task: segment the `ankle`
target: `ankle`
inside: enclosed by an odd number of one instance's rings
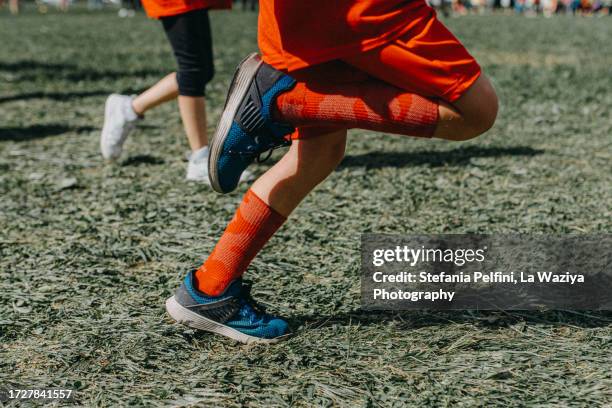
[[[193,275],[193,280],[192,284],[194,289],[195,289],[202,294],[211,297],[217,297],[221,295],[226,289],[230,282],[227,282],[216,279],[212,279],[208,276],[206,276],[206,269],[203,264]]]
[[[139,108],[136,102],[136,99],[138,98],[132,98],[132,99],[129,106],[130,107],[133,114],[137,116],[136,117],[141,119],[144,118],[145,109]]]
[[[206,145],[198,149],[192,151],[189,157],[189,161],[200,161],[204,159],[208,158],[209,153],[209,149],[208,145]]]

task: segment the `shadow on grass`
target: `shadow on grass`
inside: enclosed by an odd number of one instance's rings
[[[60,92],[46,92],[42,91],[32,92],[28,92],[19,94],[0,97],[0,104],[15,101],[37,99],[48,99],[56,101],[66,101],[76,99],[105,95],[112,93],[108,90],[95,90],[93,91],[82,91]],[[126,89],[122,91],[126,94],[137,94],[143,91],[140,89]]]
[[[605,327],[612,324],[612,311],[547,311],[543,312],[533,311],[442,311],[438,312],[430,311],[372,311],[356,310],[351,312],[334,315],[314,315],[292,316],[289,320],[292,327],[306,326],[312,328],[317,328],[335,325],[363,325],[378,324],[382,322],[396,322],[399,329],[415,329],[423,327],[468,323],[483,327],[507,327],[522,323],[528,325],[575,326],[585,328]]]
[[[42,77],[57,80],[79,81],[88,80],[92,81],[101,80],[115,80],[123,78],[136,77],[140,78],[148,76],[158,76],[160,77],[169,73],[163,70],[146,68],[133,70],[131,69],[118,71],[110,70],[96,70],[86,67],[81,67],[75,64],[69,63],[54,63],[42,61],[28,60],[22,60],[11,62],[0,62],[0,71],[7,71],[16,76],[15,80],[22,81],[34,80]]]
[[[469,146],[446,151],[428,151],[406,152],[375,152],[358,155],[346,156],[338,168],[357,167],[377,168],[392,167],[403,167],[419,165],[429,165],[435,167],[450,165],[456,166],[469,164],[471,158],[482,158],[486,157],[491,158],[509,156],[524,156],[531,157],[542,154],[545,151],[524,146],[508,147],[491,147]]]
[[[4,61],[0,62],[0,70],[8,71],[23,70],[34,70],[41,69],[52,70],[73,69],[77,67],[75,64],[65,63],[56,63],[43,61],[25,60],[13,62],[8,62]]]
[[[83,126],[73,127],[57,124],[49,124],[47,125],[36,125],[21,127],[16,127],[0,128],[0,142],[12,141],[15,142],[23,142],[40,139],[52,136],[57,136],[65,133],[72,132],[81,133],[96,130],[96,128],[89,126]]]
[[[0,103],[22,100],[39,99],[49,99],[59,101],[61,101],[79,98],[87,98],[87,97],[104,95],[110,92],[99,90],[97,91],[64,92],[66,93],[56,92],[30,92],[14,95],[0,97]]]
[[[166,163],[163,159],[153,156],[145,154],[141,155],[138,155],[130,157],[123,162],[122,162],[121,166],[130,166],[151,165],[160,165]]]

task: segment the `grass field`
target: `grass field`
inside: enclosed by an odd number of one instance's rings
[[[98,140],[105,96],[112,91],[138,92],[175,68],[171,53],[158,23],[143,18],[119,19],[114,12],[89,13],[76,10],[68,14],[27,12],[13,19],[4,11],[0,20],[0,384],[77,388],[77,402],[86,406],[133,405],[268,406],[610,406],[612,402],[612,314],[567,312],[527,313],[366,313],[359,310],[359,234],[365,232],[412,233],[518,232],[583,234],[612,232],[612,74],[612,20],[608,18],[524,18],[493,16],[457,18],[446,22],[477,57],[498,88],[502,104],[498,125],[482,138],[461,145],[355,131],[351,135],[346,158],[335,173],[303,203],[248,270],[256,295],[273,311],[288,317],[298,335],[275,346],[243,346],[171,323],[162,306],[187,269],[200,263],[211,249],[247,188],[226,196],[215,195],[209,187],[184,182],[186,144],[175,104],[168,104],[151,113],[127,145],[127,154],[119,164],[105,164],[99,155]],[[219,114],[233,68],[245,54],[255,49],[256,15],[237,12],[218,12],[213,15],[218,74],[209,89],[211,131]],[[254,169],[260,174],[269,164]]]

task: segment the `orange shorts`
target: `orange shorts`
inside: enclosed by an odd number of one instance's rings
[[[435,11],[431,7],[424,5],[428,9],[410,22],[411,29],[399,37],[380,47],[365,52],[290,72],[298,81],[324,83],[328,81],[335,83],[353,83],[375,78],[409,92],[434,99],[440,99],[451,103],[455,101],[477,80],[481,73],[481,68],[459,40],[437,19]],[[300,129],[292,136],[293,140],[323,134],[338,129],[308,127]],[[279,70],[285,68],[278,65]]]

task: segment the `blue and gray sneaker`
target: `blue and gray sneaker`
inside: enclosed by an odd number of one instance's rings
[[[273,343],[286,339],[289,335],[288,325],[285,321],[267,314],[250,296],[250,286],[244,283],[239,279],[231,283],[223,294],[214,298],[199,291],[193,284],[194,271],[190,271],[173,296],[166,301],[166,309],[170,316],[178,322],[194,328],[222,335],[246,344],[256,342]]]
[[[293,78],[263,62],[258,54],[251,54],[240,63],[234,75],[227,97],[225,107],[210,146],[209,167],[209,179],[214,190],[221,193],[228,193],[235,189],[242,173],[256,158],[261,162],[268,158],[274,149],[291,144],[285,137],[293,132],[294,128],[290,124],[276,122],[272,117],[272,107],[278,95],[293,88],[296,82]],[[268,151],[268,156],[261,160],[259,156]]]

